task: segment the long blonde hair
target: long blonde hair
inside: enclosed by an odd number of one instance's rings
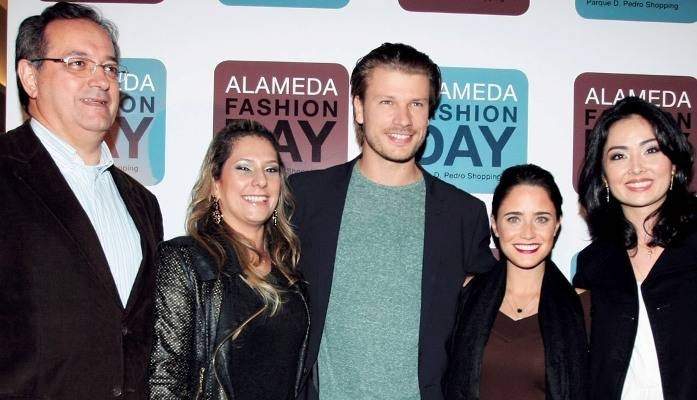
[[[280,289],[258,274],[254,268],[262,259],[262,254],[254,247],[253,243],[225,223],[216,224],[212,219],[214,181],[220,179],[223,165],[229,157],[236,142],[241,138],[251,136],[268,140],[274,147],[279,164],[281,185],[277,207],[276,224],[269,219],[264,225],[264,239],[271,262],[293,285],[298,282],[297,266],[300,254],[299,240],[289,221],[294,204],[287,182],[286,170],[280,157],[278,143],[274,135],[258,122],[250,120],[235,120],[216,134],[210,144],[200,170],[199,176],[193,188],[186,221],[186,232],[204,247],[217,262],[220,274],[224,273],[224,266],[227,261],[226,249],[231,247],[237,258],[247,284],[260,294],[265,305],[274,313],[278,310],[281,304]]]

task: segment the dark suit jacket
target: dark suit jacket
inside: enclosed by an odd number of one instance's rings
[[[441,380],[447,366],[446,343],[454,322],[458,294],[466,274],[486,272],[495,262],[489,247],[490,236],[485,206],[480,200],[422,171],[424,176],[426,188],[425,209],[425,229],[423,255],[421,313],[419,338],[418,379],[422,399],[443,399]],[[305,396],[309,399],[317,399],[317,378],[316,363],[330,295],[339,230],[350,177],[356,160],[324,170],[302,173],[291,176],[291,186],[296,199],[296,211],[292,219],[302,243],[301,270],[308,283],[308,295],[310,304],[311,330],[306,364],[312,368],[310,381],[305,385]]]
[[[591,398],[595,400],[620,399],[621,393],[628,368],[638,325],[638,292],[634,275],[626,250],[610,243],[595,241],[578,254],[577,273],[573,280],[575,286],[590,289],[592,305],[591,319],[591,353],[590,370]],[[683,241],[667,247],[660,256],[641,286],[657,352],[665,400],[697,399],[697,233],[692,233]]]
[[[47,151],[27,124],[18,128],[0,136],[0,398],[71,399],[144,398],[147,364],[151,340],[151,321],[155,272],[153,263],[157,244],[162,238],[161,214],[156,198],[133,179],[113,166],[109,170],[140,234],[143,260],[126,306],[122,305],[101,245],[88,217]]]

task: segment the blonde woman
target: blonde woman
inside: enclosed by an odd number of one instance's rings
[[[295,398],[307,340],[309,317],[296,268],[299,255],[299,243],[288,221],[292,205],[276,140],[268,130],[254,121],[235,121],[214,136],[193,191],[187,219],[187,235],[162,243],[159,250],[158,277],[155,298],[155,327],[149,379],[150,399],[290,399]]]

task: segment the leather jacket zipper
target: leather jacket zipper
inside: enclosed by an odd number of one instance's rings
[[[219,379],[215,366],[216,362],[216,357],[219,351],[223,344],[229,340],[235,340],[239,335],[242,331],[245,326],[252,320],[261,314],[261,313],[268,307],[264,306],[256,312],[243,322],[239,327],[229,334],[217,345],[212,358],[212,369],[217,383],[220,388],[222,388],[222,384]],[[221,390],[224,399],[228,399],[224,392],[224,390]]]
[[[204,379],[205,367],[201,367],[200,369],[199,376],[198,388],[197,393],[195,397],[196,400],[200,399],[203,393],[203,387]]]

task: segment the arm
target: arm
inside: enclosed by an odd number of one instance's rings
[[[588,268],[589,270],[585,257],[580,253],[575,257],[576,265],[576,271],[572,279],[572,283],[574,287],[582,289],[591,289],[590,280],[588,274],[589,273]]]
[[[187,399],[194,398],[197,375],[195,368],[194,332],[195,328],[195,293],[188,261],[182,247],[174,247],[164,243],[159,247],[157,266],[158,273],[155,292],[154,333],[153,344],[150,361],[149,381],[150,399]]]
[[[586,291],[585,289],[578,289],[577,287],[576,291],[579,296],[583,310],[584,319],[586,332],[587,332],[587,338],[590,342],[591,322],[591,306],[592,308],[591,299],[591,295],[590,291]]]

